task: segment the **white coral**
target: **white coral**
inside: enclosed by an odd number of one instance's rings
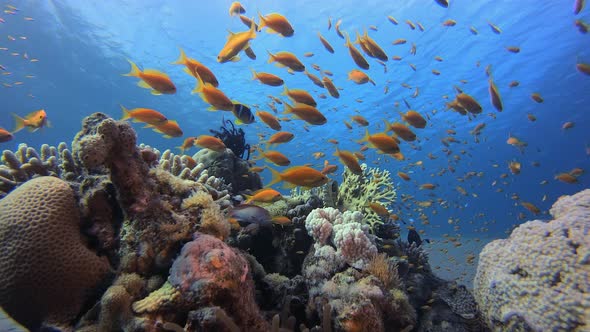
[[[317,209],[312,210],[306,218],[305,225],[306,229],[310,235],[317,242],[321,243],[323,245],[327,243],[327,241],[332,233],[332,224],[342,219],[342,215],[339,210],[333,208],[327,207],[329,208]]]
[[[590,327],[590,190],[585,190],[575,195],[563,197],[556,202],[551,210],[554,220],[547,222],[536,220],[525,223],[516,228],[508,239],[493,241],[486,246],[481,253],[474,285],[475,298],[489,321],[501,328],[517,324],[520,319],[535,331],[588,331]]]
[[[333,225],[334,239],[334,243],[337,248],[337,252],[341,254],[346,262],[351,266],[356,268],[363,269],[373,255],[377,253],[377,249],[373,242],[367,225],[363,225],[363,215],[357,211],[346,211],[338,221]]]

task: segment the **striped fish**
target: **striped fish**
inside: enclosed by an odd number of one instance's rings
[[[233,111],[232,111],[235,116],[238,119],[234,122],[239,125],[244,124],[248,124],[252,123],[256,120],[255,119],[249,107],[243,104],[239,103],[234,103]]]

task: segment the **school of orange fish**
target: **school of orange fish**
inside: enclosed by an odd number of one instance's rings
[[[232,112],[238,124],[251,124],[257,118],[276,133],[270,135],[259,133],[260,142],[251,148],[257,152],[250,171],[261,172],[268,168],[274,177],[267,186],[284,181],[287,187],[299,186],[309,188],[321,186],[329,180],[328,176],[339,168],[325,159],[321,170],[315,169],[313,163],[291,167],[280,173],[267,165],[286,166],[291,164],[289,157],[271,147],[292,141],[295,135],[282,129],[281,123],[291,121],[291,116],[304,121],[304,130],[309,131],[309,126],[321,126],[329,121],[318,108],[313,94],[306,90],[287,88],[282,78],[274,74],[251,70],[254,81],[272,87],[283,86],[282,97],[269,95],[270,101],[267,105],[273,112],[263,111],[260,105],[245,105],[234,101],[221,90],[216,76],[209,68],[180,49],[180,57],[173,63],[185,66],[184,71],[195,78],[196,85],[192,92],[200,97],[210,110]],[[369,149],[394,160],[405,160],[403,149],[419,150],[419,130],[432,125],[431,117],[437,114],[436,110],[420,113],[412,109],[409,103],[403,98],[407,111],[399,113],[399,120],[392,123],[385,120],[384,131],[372,133],[365,128],[364,136],[357,139],[359,151],[340,150],[336,139],[328,139],[335,147],[334,156],[354,174],[362,174],[360,164],[365,158],[364,152]],[[340,18],[334,23],[328,17],[326,33],[317,32],[318,41],[328,53],[336,52],[335,42],[326,34],[333,30],[345,43],[345,47],[357,67],[348,71],[348,80],[360,85],[369,83],[375,86],[379,85],[369,76],[370,61],[375,61],[387,72],[388,61],[402,61],[402,56],[391,56],[370,36],[368,30],[377,31],[377,27],[372,25],[365,28],[362,34],[357,31],[353,42],[349,33],[343,30]],[[217,56],[218,63],[239,62],[241,53],[252,60],[257,58],[251,45],[256,45],[256,33],[265,29],[286,38],[294,35],[295,29],[285,16],[278,13],[258,14],[258,22],[246,16],[246,9],[238,2],[234,2],[229,9],[229,15],[238,18],[247,28],[243,31],[230,34]],[[332,73],[314,64],[310,66],[318,73],[319,78],[293,53],[286,51],[272,53],[268,51],[268,62],[286,68],[288,74],[303,73],[317,89],[325,89],[327,93],[317,93],[315,98],[339,98],[342,91],[332,79]],[[150,108],[128,109],[121,105],[124,120],[129,119],[142,123],[167,137],[181,137],[184,133],[177,122]],[[125,76],[139,78],[138,86],[148,89],[155,95],[176,93],[176,86],[165,72],[154,69],[142,69],[129,59],[131,70]],[[484,111],[481,103],[456,85],[455,97],[443,96],[446,101],[446,110],[474,119]],[[37,110],[23,117],[14,114],[16,124],[12,132],[0,127],[0,142],[12,141],[15,133],[24,128],[34,131],[49,124],[46,110]],[[222,152],[225,148],[224,143],[214,136],[202,135],[197,137],[187,137],[179,148],[182,153],[195,146]],[[413,202],[423,224],[430,223],[424,210],[436,204],[447,209],[450,204],[442,198],[420,201],[407,194],[400,195],[402,203]],[[493,118],[504,109],[500,91],[494,80],[491,67],[487,65],[485,72],[488,78],[489,103],[497,111],[488,114]],[[458,161],[467,151],[453,152],[451,145],[455,143],[466,143],[455,138],[456,130],[446,129],[448,136],[441,140],[443,151],[450,160]],[[580,167],[553,175],[555,180],[574,185],[585,171]],[[266,189],[248,197],[248,201],[274,202],[282,196],[276,190]],[[502,184],[504,178],[521,173],[521,163],[513,160],[508,162],[507,169],[492,185]],[[369,121],[360,114],[350,115],[350,121],[344,121],[342,130],[352,130],[353,126],[368,127]],[[423,161],[417,161],[400,168],[396,175],[403,181],[411,181],[412,167],[424,168]],[[376,213],[398,220],[400,216],[378,202],[367,202]],[[542,212],[534,203],[522,201],[516,193],[509,197],[535,215]],[[528,144],[509,133],[506,143],[524,152]],[[476,143],[485,127],[485,123],[479,123],[470,132]],[[590,75],[590,64],[578,62],[574,68],[583,75]],[[416,44],[404,39],[395,39],[391,45],[411,44],[410,54],[416,55]],[[580,20],[575,20],[574,25],[581,33],[587,33],[590,25]],[[416,183],[418,190],[436,190],[436,183]],[[469,172],[457,180],[463,182],[473,177],[482,177],[484,172]],[[574,14],[579,14],[584,8],[585,0],[574,0]],[[421,23],[404,20],[409,29],[425,31]],[[470,193],[458,184],[455,188],[460,195],[477,197],[477,193]],[[452,28],[458,23],[451,18],[441,23],[445,30]],[[544,99],[539,93],[533,92],[530,97],[534,103],[543,103]],[[19,11],[15,6],[6,5],[4,14],[13,15]],[[502,29],[488,20],[489,27],[494,34],[502,34]],[[446,241],[457,246],[462,245],[458,238],[447,235]],[[456,171],[450,162],[448,168],[440,170],[438,176]],[[418,97],[420,89],[401,82],[403,87],[414,90],[413,97]],[[313,159],[324,159],[326,152],[320,151],[312,153]],[[520,53],[519,46],[506,46],[509,53]],[[32,62],[39,61],[14,51],[12,56],[20,56]],[[401,25],[394,16],[386,16],[392,25]],[[562,130],[574,128],[573,122],[562,123]],[[450,5],[447,0],[434,0],[441,6],[446,8]],[[3,83],[7,88],[24,83],[23,82]],[[519,81],[511,81],[507,89],[519,86]],[[284,105],[283,115],[278,115],[277,105]],[[255,162],[263,159],[268,163],[256,167]],[[476,36],[480,32],[471,25],[470,32]],[[537,118],[529,112],[527,120],[534,122]],[[442,75],[437,69],[431,69],[433,76]],[[3,75],[11,75],[0,63]],[[9,41],[27,38],[8,36]],[[314,53],[309,52],[302,55],[307,58],[313,57]],[[445,61],[441,56],[435,56],[435,62]],[[386,83],[383,94],[388,94],[389,87]],[[437,159],[435,155],[428,153],[428,159]],[[448,222],[452,225],[459,223],[451,218]],[[417,70],[415,65],[407,63],[413,71]],[[35,21],[30,17],[23,17],[27,21]],[[518,219],[524,219],[525,215],[520,213]],[[401,103],[395,102],[395,108],[399,108]],[[502,166],[494,163],[493,168]],[[250,107],[257,109],[252,113]],[[2,51],[10,52],[6,47]],[[499,185],[497,191],[503,190]]]

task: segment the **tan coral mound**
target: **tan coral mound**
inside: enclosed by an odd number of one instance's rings
[[[495,331],[519,330],[546,331],[589,331],[590,325],[590,190],[585,190],[574,195],[560,198],[550,211],[554,219],[548,222],[537,220],[527,222],[517,227],[507,239],[496,240],[486,245],[480,254],[480,258],[474,282],[474,296],[484,314]]]
[[[16,320],[30,327],[34,327],[44,320],[66,322],[77,315],[89,293],[109,271],[109,265],[106,259],[97,256],[83,244],[79,229],[79,212],[74,193],[67,183],[55,177],[39,177],[25,183],[0,201],[0,281],[0,305]]]

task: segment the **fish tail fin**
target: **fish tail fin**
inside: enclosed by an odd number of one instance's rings
[[[252,79],[252,80],[256,80],[258,78],[257,75],[256,71],[252,68],[250,68],[253,76]]]
[[[256,24],[254,18],[252,18],[250,27],[249,32],[251,36],[251,38],[255,38],[256,36]],[[260,16],[260,13],[259,14]]]
[[[187,62],[187,58],[186,54],[182,48],[179,48],[180,52],[179,58],[174,62],[171,64],[186,64]]]
[[[205,84],[204,82],[198,73],[194,73],[196,74],[195,77],[197,79],[197,83],[195,87],[191,92],[191,94],[199,93],[203,91],[203,88]]]
[[[260,12],[261,11],[258,11],[258,15],[260,20],[258,27],[258,31],[262,31],[263,27],[267,26],[266,25],[266,22],[264,18]]]
[[[276,170],[270,167],[266,167],[271,171],[272,176],[272,180],[265,186],[268,187],[269,187],[283,180],[282,177],[282,175]]]
[[[356,141],[358,143],[369,142],[369,138],[370,136],[369,132],[367,128],[365,128],[365,133],[364,137]]]
[[[288,96],[288,89],[286,84],[283,84],[283,92],[280,94],[283,95]]]
[[[385,128],[385,132],[391,131],[392,129],[391,130],[392,125],[388,120],[384,119]]]
[[[274,55],[269,51],[267,50],[268,55],[269,53],[269,58],[267,62],[267,63],[271,63],[276,61],[275,56],[276,55]]]
[[[376,86],[376,82],[372,79],[370,77],[369,82],[371,83],[375,86]]]
[[[350,47],[348,46],[352,46],[348,32],[344,32],[345,36],[345,40],[346,40],[345,46]]]
[[[120,105],[120,106],[122,110],[123,115],[121,119],[119,120],[127,120],[127,119],[131,118],[131,116],[130,112],[127,108],[122,105]]]
[[[133,62],[131,60],[127,59],[131,66],[131,69],[129,73],[122,75],[125,76],[139,77],[141,71],[137,65]]]
[[[23,118],[13,113],[12,114],[13,118],[14,116],[15,122],[15,127],[11,133],[13,134],[23,129],[26,125],[26,119]]]
[[[284,109],[283,114],[288,114],[292,113],[293,109],[293,107],[289,104],[287,102],[283,102],[284,104]]]

